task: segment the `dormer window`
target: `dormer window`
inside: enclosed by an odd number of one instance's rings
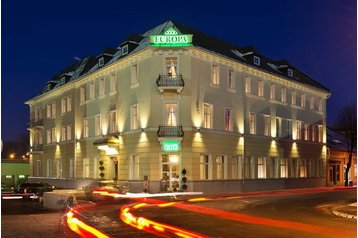
[[[288,69],[288,76],[291,77],[293,76],[293,70],[292,69]]]
[[[65,77],[62,77],[60,80],[60,84],[62,85],[66,83]]]
[[[128,54],[128,45],[126,45],[122,47],[122,55],[124,55]]]
[[[260,57],[256,56],[254,56],[254,64],[256,65],[260,65]]]
[[[104,65],[104,59],[105,58],[101,57],[98,62],[99,66],[100,67]]]

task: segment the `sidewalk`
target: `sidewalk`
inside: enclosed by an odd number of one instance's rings
[[[337,216],[345,218],[353,219],[357,219],[357,203],[351,203],[353,204],[349,204],[345,206],[334,207],[336,208],[332,209],[332,213],[336,215]]]

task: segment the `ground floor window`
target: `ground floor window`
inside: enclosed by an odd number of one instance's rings
[[[219,156],[216,156],[216,178],[219,179],[226,179],[226,170],[225,172],[226,165],[226,161],[225,156],[221,155],[217,155]]]
[[[52,163],[50,159],[47,159],[47,163],[46,174],[47,177],[51,177],[52,165]]]
[[[233,156],[232,159],[232,179],[243,179],[243,164],[244,166],[243,157],[241,156]]]
[[[37,160],[36,163],[36,176],[39,177],[41,176],[41,160]]]
[[[244,169],[245,179],[254,179],[256,177],[255,172],[255,157],[246,157],[245,160]]]
[[[58,178],[62,177],[62,165],[60,160],[56,160],[56,177]]]
[[[210,172],[210,156],[208,155],[200,155],[200,179],[205,180],[209,180],[211,176],[209,176]]]
[[[280,177],[283,178],[287,178],[288,176],[287,168],[288,170],[287,162],[287,158],[281,158],[280,161]]]
[[[257,166],[258,178],[266,178],[266,158],[264,157],[258,157],[257,160]]]
[[[84,158],[83,161],[83,178],[89,178],[90,174],[90,167],[89,160],[88,158]]]
[[[69,176],[70,178],[74,178],[74,161],[75,160],[71,159],[69,161]]]

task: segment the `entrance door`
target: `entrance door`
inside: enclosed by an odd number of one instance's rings
[[[330,185],[340,185],[340,177],[341,173],[340,172],[341,162],[339,161],[329,161],[329,181]]]
[[[117,180],[118,180],[118,161],[116,160],[113,161],[114,167],[114,178],[112,179]]]
[[[177,191],[179,188],[179,155],[173,154],[162,154],[161,160],[162,168],[162,173],[161,190]]]

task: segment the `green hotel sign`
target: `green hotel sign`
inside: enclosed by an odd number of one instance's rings
[[[176,140],[163,140],[162,143],[162,150],[166,152],[175,152],[180,150],[180,142]]]
[[[150,43],[152,46],[167,47],[187,46],[192,46],[192,35],[186,34],[178,34],[178,33],[174,28],[170,27],[163,35],[151,35],[150,38]]]

